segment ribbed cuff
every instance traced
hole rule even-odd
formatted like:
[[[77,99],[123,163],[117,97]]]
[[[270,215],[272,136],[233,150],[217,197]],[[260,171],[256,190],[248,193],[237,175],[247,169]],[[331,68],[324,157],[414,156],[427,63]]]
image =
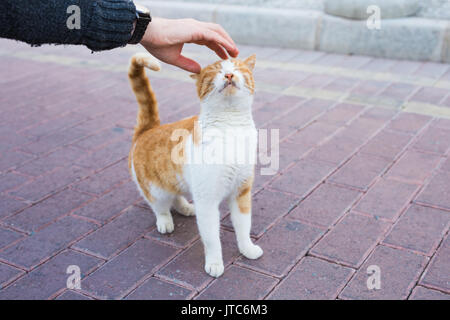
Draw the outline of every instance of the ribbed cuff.
[[[88,48],[94,51],[108,50],[126,45],[131,37],[134,22],[136,18],[136,8],[133,2],[128,0],[102,0],[98,1],[93,1],[89,21],[88,27],[83,34],[83,42]]]

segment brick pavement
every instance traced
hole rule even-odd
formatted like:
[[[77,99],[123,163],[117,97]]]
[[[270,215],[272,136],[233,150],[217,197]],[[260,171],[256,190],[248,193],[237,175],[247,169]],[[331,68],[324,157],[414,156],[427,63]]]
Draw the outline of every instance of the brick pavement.
[[[212,279],[202,270],[203,253],[194,219],[175,216],[176,230],[171,236],[156,233],[153,214],[140,198],[128,175],[126,159],[137,108],[126,74],[128,59],[137,48],[129,47],[94,55],[84,48],[51,46],[31,48],[23,44],[1,40],[0,54],[0,299],[373,299],[450,299],[450,293],[450,65],[391,60],[291,50],[241,46],[242,55],[257,53],[256,90],[254,117],[259,128],[280,129],[280,166],[274,175],[262,176],[257,169],[253,202],[254,212],[252,236],[266,251],[261,259],[252,262],[239,255],[227,211],[223,209],[222,235],[226,268],[222,278]],[[161,73],[152,73],[152,82],[160,103],[162,121],[172,121],[196,113],[198,109],[194,86],[187,74],[165,64]],[[81,290],[66,289],[66,270],[69,265],[78,265],[82,273]],[[381,273],[381,290],[368,290],[366,284],[370,264],[379,266]],[[216,60],[205,50],[187,45],[187,53],[205,64]]]

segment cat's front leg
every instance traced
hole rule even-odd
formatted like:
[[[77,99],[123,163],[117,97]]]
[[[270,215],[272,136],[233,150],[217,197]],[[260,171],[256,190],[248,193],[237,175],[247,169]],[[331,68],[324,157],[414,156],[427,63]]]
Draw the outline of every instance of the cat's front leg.
[[[200,235],[204,246],[205,256],[205,271],[210,275],[214,277],[218,277],[223,274],[224,268],[220,238],[220,214],[218,206],[218,203],[207,202],[199,200],[194,200],[198,226]]]
[[[229,204],[231,215],[231,219],[236,235],[237,242],[240,253],[249,259],[256,259],[263,255],[263,251],[260,246],[253,244],[253,243],[250,237],[251,225],[251,186],[246,190],[242,190],[240,193],[229,198]]]

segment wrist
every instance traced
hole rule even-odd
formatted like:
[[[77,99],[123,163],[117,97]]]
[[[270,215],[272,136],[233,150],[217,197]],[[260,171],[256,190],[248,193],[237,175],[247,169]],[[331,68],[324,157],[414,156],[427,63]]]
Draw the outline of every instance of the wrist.
[[[131,44],[136,44],[140,42],[144,36],[145,33],[149,24],[152,20],[150,13],[150,12],[147,8],[142,6],[138,4],[135,4],[136,10],[136,18],[134,22],[133,23],[133,28],[132,32],[131,37],[128,43]]]

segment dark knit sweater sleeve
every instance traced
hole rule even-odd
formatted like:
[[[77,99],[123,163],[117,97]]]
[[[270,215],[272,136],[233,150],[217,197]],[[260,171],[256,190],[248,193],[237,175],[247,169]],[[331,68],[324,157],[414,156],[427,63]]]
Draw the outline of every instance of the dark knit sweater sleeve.
[[[133,23],[136,18],[136,9],[134,3],[130,0],[0,0],[0,37],[23,41],[35,46],[43,44],[82,44],[94,51],[107,50],[126,45],[131,37]],[[67,21],[75,21],[70,18],[78,11],[68,10],[69,6],[75,6],[79,7],[79,27],[68,27]]]

